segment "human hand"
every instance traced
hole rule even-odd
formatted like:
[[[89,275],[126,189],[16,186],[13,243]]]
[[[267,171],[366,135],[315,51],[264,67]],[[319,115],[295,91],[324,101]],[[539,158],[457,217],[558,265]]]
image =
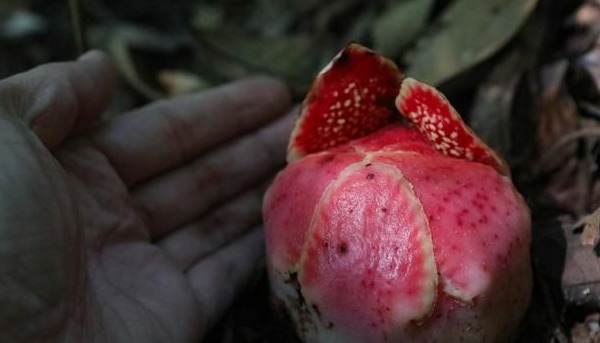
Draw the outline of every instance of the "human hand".
[[[263,256],[263,239],[260,224],[262,185],[283,162],[285,145],[294,118],[282,115],[290,104],[290,98],[282,83],[263,78],[241,81],[209,91],[175,100],[161,101],[123,115],[110,122],[90,128],[109,103],[114,79],[105,57],[99,53],[89,53],[77,62],[46,65],[0,82],[0,305],[0,342],[73,342],[198,342],[224,311],[252,275]]]

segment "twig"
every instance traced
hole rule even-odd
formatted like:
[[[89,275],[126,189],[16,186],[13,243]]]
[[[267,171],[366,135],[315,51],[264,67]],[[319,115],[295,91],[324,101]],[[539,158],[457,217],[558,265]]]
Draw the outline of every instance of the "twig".
[[[543,154],[538,165],[539,170],[543,170],[543,167],[555,156],[559,149],[573,141],[583,138],[596,138],[600,139],[600,128],[586,128],[575,131],[569,133],[561,137]]]
[[[83,33],[84,31],[82,19],[80,1],[78,0],[68,0],[69,9],[70,13],[73,35],[76,46],[77,51],[79,55],[83,54],[87,49],[87,45]]]

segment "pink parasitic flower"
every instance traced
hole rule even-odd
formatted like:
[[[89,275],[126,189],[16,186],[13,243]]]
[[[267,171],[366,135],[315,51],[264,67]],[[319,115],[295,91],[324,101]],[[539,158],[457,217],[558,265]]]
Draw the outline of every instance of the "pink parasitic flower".
[[[507,165],[469,129],[447,99],[433,87],[403,76],[393,62],[354,42],[340,52],[318,76],[305,100],[288,147],[288,165],[276,178],[266,194],[263,209],[266,230],[269,277],[275,302],[287,312],[303,342],[384,342],[507,342],[514,334],[530,302],[532,282],[529,251],[531,226],[529,210],[511,182]]]

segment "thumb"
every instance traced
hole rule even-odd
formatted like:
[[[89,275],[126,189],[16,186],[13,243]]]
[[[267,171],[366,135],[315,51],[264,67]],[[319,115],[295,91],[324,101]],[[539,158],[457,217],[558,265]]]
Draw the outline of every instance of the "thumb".
[[[48,149],[52,149],[56,147],[72,132],[81,130],[99,117],[106,108],[112,97],[114,82],[114,75],[108,59],[103,53],[93,51],[85,54],[75,62],[50,63],[0,81],[0,116],[10,116],[14,119],[19,119],[36,134]]]

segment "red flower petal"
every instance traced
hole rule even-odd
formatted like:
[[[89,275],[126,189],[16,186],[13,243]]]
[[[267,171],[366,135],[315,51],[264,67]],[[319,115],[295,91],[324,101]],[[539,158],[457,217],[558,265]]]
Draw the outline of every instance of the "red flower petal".
[[[328,149],[365,135],[383,127],[390,122],[395,111],[394,102],[403,76],[393,62],[358,44],[348,44],[317,77],[303,105],[302,111],[293,131],[288,148],[288,161],[293,161],[306,155]]]
[[[349,332],[342,332],[340,337],[347,335],[345,341],[366,342],[405,341],[398,329],[427,318],[434,307],[437,295],[438,277],[431,234],[426,215],[408,180],[394,166],[382,163],[362,161],[348,166],[325,191],[314,213],[301,260],[299,278],[306,301],[320,309],[321,319]]]
[[[448,156],[465,159],[489,165],[493,167],[501,174],[508,176],[509,172],[507,164],[495,154],[493,150],[477,137],[473,131],[465,124],[458,113],[450,104],[443,94],[433,87],[410,78],[406,78],[402,83],[399,95],[396,99],[396,105],[401,114],[413,122],[420,132],[424,133],[435,145],[438,150]]]

